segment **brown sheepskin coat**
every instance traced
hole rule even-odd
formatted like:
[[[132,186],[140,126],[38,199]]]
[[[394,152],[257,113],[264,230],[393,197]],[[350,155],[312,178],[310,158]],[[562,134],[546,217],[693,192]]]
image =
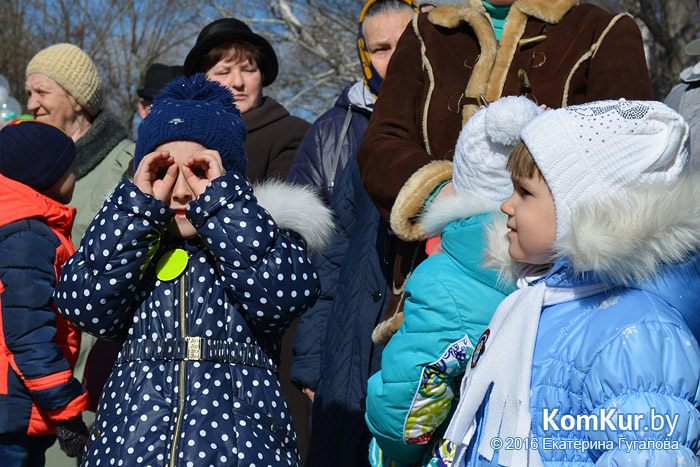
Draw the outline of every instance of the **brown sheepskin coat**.
[[[427,198],[442,182],[451,178],[451,162],[459,132],[482,98],[489,102],[508,95],[524,95],[536,102],[554,108],[597,100],[619,98],[652,99],[652,92],[639,29],[630,15],[614,15],[598,7],[573,0],[517,0],[512,6],[506,21],[500,42],[496,40],[492,24],[481,0],[470,0],[464,5],[439,7],[426,14],[415,15],[399,42],[391,61],[377,104],[357,156],[364,185],[384,218],[390,221],[393,231],[402,239],[394,275],[394,296],[387,311],[387,318],[400,310],[405,280],[425,256],[422,229],[414,220]]]

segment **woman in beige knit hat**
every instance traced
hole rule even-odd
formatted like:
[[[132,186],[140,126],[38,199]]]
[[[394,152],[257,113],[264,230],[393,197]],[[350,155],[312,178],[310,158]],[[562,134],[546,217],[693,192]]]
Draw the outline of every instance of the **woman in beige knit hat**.
[[[43,49],[32,58],[27,67],[26,74],[27,108],[35,119],[60,127],[75,141],[78,153],[74,163],[77,179],[73,204],[79,209],[72,232],[76,248],[85,230],[99,209],[105,197],[117,184],[133,157],[134,143],[127,139],[128,132],[112,113],[103,109],[101,81],[98,71],[90,57],[77,46],[63,42]]]
[[[72,203],[78,210],[72,230],[72,240],[77,249],[83,234],[109,194],[121,179],[133,158],[135,144],[128,139],[128,132],[112,113],[104,109],[100,76],[91,58],[76,45],[61,43],[43,49],[32,58],[27,67],[26,76],[27,108],[36,120],[52,124],[61,128],[74,140],[77,152],[73,165],[77,177]],[[84,369],[88,353],[97,340],[88,334],[83,334],[80,352],[74,373],[76,377],[86,383],[91,404],[90,409],[94,411],[104,381]],[[65,458],[54,445],[46,454],[54,466],[75,466],[75,462]],[[101,341],[91,354],[91,359],[96,358],[111,362],[109,355],[113,349],[104,350],[105,344]],[[89,423],[92,417],[85,417]]]

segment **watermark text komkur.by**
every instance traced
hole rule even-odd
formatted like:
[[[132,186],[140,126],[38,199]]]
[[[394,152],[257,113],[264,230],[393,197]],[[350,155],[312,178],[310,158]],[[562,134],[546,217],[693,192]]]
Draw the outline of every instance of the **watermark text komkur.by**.
[[[618,413],[617,409],[603,409],[599,412],[594,414],[564,415],[558,418],[559,409],[543,409],[543,428],[545,432],[560,432],[564,431],[589,432],[625,432],[642,434],[649,431],[656,432],[664,432],[665,436],[669,437],[674,433],[679,415],[673,415],[658,413],[652,408],[649,414]],[[490,443],[492,449],[515,450],[528,449],[585,451],[591,449],[606,450],[619,449],[627,452],[638,449],[678,449],[680,442],[669,439],[635,439],[625,436],[620,436],[616,439],[588,440],[557,438],[519,438],[515,437],[499,438],[493,438]]]
[[[642,432],[651,431],[656,432],[665,431],[666,436],[672,436],[678,420],[678,414],[673,415],[656,413],[653,407],[649,414],[617,413],[617,409],[603,409],[598,413],[586,415],[582,414],[576,415],[563,415],[557,422],[556,418],[560,409],[544,409],[543,414],[544,418],[543,425],[544,431],[623,431]]]

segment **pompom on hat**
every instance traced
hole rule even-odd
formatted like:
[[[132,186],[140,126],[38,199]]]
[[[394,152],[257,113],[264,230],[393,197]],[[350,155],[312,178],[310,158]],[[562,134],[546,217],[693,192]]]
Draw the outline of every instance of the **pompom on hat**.
[[[66,43],[59,43],[46,48],[37,53],[27,65],[26,76],[36,73],[40,73],[52,79],[58,84],[70,95],[93,117],[97,115],[102,108],[102,98],[101,79],[97,69],[90,57],[77,46]]]
[[[524,127],[521,136],[549,187],[553,197],[556,211],[557,241],[569,234],[571,227],[571,214],[578,203],[590,203],[601,197],[622,192],[625,187],[651,183],[672,183],[680,176],[689,158],[689,126],[680,115],[662,103],[654,101],[629,101],[621,99],[596,102],[547,111]]]
[[[487,108],[477,111],[465,125],[460,133],[453,158],[453,184],[455,192],[478,196],[499,203],[505,201],[512,192],[511,173],[505,168],[511,150],[520,141],[519,134],[524,125],[545,111],[535,103],[522,96],[503,97],[490,104]]]
[[[60,129],[52,125],[34,120],[16,120],[0,130],[0,174],[6,177],[24,184],[39,192],[43,191],[51,187],[67,172],[76,157],[76,148],[73,140]]]
[[[207,79],[205,74],[199,73],[189,77],[181,77],[168,84],[163,92],[156,97],[150,113],[139,126],[135,155],[135,169],[145,156],[162,144],[173,141],[190,141],[201,143],[205,148],[219,151],[225,170],[234,171],[245,176],[247,172],[247,161],[243,145],[247,132],[246,128],[235,105],[233,94],[225,87],[216,82]]]

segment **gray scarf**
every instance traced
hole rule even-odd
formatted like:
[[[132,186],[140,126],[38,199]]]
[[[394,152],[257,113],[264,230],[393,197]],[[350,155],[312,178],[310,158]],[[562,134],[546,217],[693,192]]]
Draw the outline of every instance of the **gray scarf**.
[[[119,143],[129,136],[126,129],[117,119],[115,115],[106,110],[102,110],[95,118],[92,123],[90,128],[76,143],[77,154],[73,166],[76,173],[76,178],[79,179],[86,175],[100,163],[112,150]]]

